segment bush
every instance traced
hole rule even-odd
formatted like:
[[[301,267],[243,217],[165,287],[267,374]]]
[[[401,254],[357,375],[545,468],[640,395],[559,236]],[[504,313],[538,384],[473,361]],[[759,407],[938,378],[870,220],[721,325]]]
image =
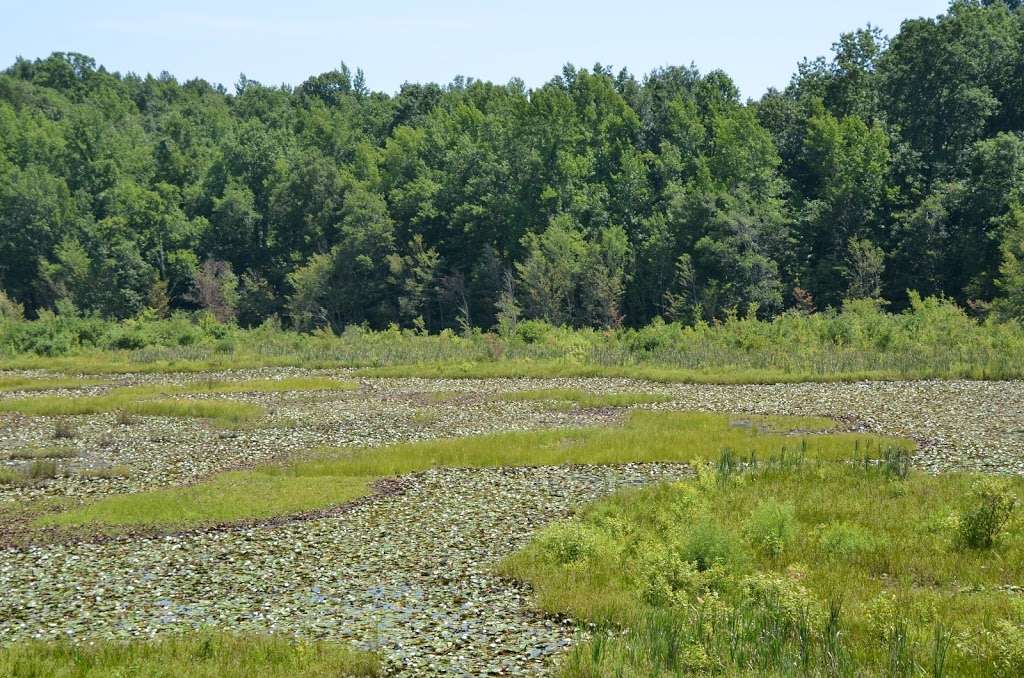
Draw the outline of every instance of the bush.
[[[687,560],[686,556],[674,550],[650,545],[646,545],[639,567],[638,576],[640,598],[644,603],[656,607],[673,607],[682,608],[696,599],[703,598],[727,585],[727,575],[723,567],[713,565],[701,571],[695,561]]]
[[[747,538],[756,551],[764,555],[774,558],[779,557],[792,541],[796,530],[795,511],[793,505],[780,503],[774,500],[769,500],[753,510],[746,524],[744,532]]]
[[[690,531],[686,538],[681,555],[685,561],[693,563],[699,571],[706,571],[718,564],[723,566],[738,563],[744,560],[742,547],[731,532],[722,526],[710,520],[705,520],[696,524]]]
[[[540,543],[541,550],[552,560],[561,565],[569,565],[579,561],[590,559],[598,553],[600,536],[594,529],[579,523],[562,523],[553,526],[543,534]]]
[[[527,344],[535,344],[542,343],[552,333],[555,328],[543,321],[537,320],[526,320],[517,324],[515,331],[515,336]]]
[[[858,525],[846,522],[831,522],[822,529],[819,539],[819,546],[821,550],[827,557],[839,560],[852,560],[871,553],[876,547],[876,540],[868,530]]]
[[[982,478],[974,484],[969,499],[961,510],[958,531],[958,538],[962,546],[977,549],[983,549],[992,547],[999,533],[1008,521],[1019,501],[1005,480],[993,478]]]

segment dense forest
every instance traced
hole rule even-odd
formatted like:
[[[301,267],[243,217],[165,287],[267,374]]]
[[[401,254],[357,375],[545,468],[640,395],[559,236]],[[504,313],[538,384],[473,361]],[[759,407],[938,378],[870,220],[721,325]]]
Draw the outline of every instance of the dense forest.
[[[891,39],[870,27],[839,36],[831,57],[802,61],[786,88],[743,103],[727,73],[668,66],[641,77],[599,65],[584,70],[571,65],[538,89],[459,78],[448,84],[407,84],[393,95],[368,90],[363,73],[343,66],[294,86],[268,86],[241,76],[233,91],[203,81],[112,73],[82,54],[56,53],[42,60],[17,59],[0,77],[0,314],[74,313],[119,318],[201,309],[250,327],[275,316],[300,329],[358,324],[426,329],[485,327],[526,317],[576,327],[642,326],[656,317],[687,323],[736,315],[770,317],[787,310],[839,309],[845,300],[873,298],[897,311],[909,305],[910,291],[953,299],[981,316],[1024,317],[1024,9],[1019,2],[960,0],[938,18],[907,20]]]

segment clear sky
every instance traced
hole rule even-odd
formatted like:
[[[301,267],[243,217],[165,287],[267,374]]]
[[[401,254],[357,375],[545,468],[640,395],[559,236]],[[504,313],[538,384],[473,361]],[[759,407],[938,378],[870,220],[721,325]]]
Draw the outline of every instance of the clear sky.
[[[503,83],[518,75],[531,87],[549,80],[567,61],[586,68],[597,62],[641,74],[659,66],[695,64],[703,71],[721,67],[735,79],[745,97],[758,97],[768,86],[784,87],[800,58],[826,55],[839,34],[870,23],[893,35],[904,18],[936,15],[945,11],[949,0],[862,0],[858,2],[803,0],[700,2],[662,0],[522,0],[510,2],[383,0],[363,2],[231,0],[179,0],[170,4],[132,1],[0,0],[0,62],[5,67],[18,56],[37,58],[58,50],[84,52],[114,71],[158,74],[166,70],[182,80],[198,77],[232,86],[240,73],[266,84],[300,84],[307,76],[335,68],[341,62],[364,68],[370,88],[393,92],[405,81],[448,82],[457,74]]]

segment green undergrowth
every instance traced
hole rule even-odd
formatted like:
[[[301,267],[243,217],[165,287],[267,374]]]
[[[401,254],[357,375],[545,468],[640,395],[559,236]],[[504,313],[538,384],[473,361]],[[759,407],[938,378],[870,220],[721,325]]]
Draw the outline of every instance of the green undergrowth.
[[[349,449],[322,449],[317,459],[288,465],[222,474],[193,486],[101,498],[83,507],[41,519],[42,524],[78,525],[87,524],[130,525],[184,525],[236,520],[309,510],[348,500],[365,493],[373,479],[444,467],[483,467],[640,462],[687,462],[716,456],[724,448],[761,458],[784,455],[828,459],[845,459],[857,454],[881,454],[881,450],[893,446],[910,450],[910,441],[850,433],[823,433],[835,423],[822,418],[758,417],[701,413],[633,411],[622,426],[516,432],[398,444],[379,448]]]
[[[1024,479],[1000,480],[965,474],[931,476],[911,470],[904,455],[890,450],[882,463],[841,463],[793,459],[742,470],[733,455],[704,467],[697,480],[624,491],[588,507],[577,518],[545,528],[526,548],[499,565],[502,574],[531,582],[541,609],[595,624],[598,632],[567,655],[560,668],[564,676],[800,675],[979,676],[1024,674],[1024,599],[1001,588],[1024,580],[1024,521],[1015,506],[1024,494]]]
[[[544,389],[540,390],[518,391],[495,396],[496,399],[511,401],[536,401],[552,403],[557,408],[562,408],[576,406],[583,408],[621,407],[627,407],[635,405],[667,402],[672,399],[670,395],[660,394],[625,392],[605,393],[596,393],[573,389]]]
[[[644,327],[602,330],[555,327],[536,320],[521,321],[496,333],[474,329],[459,334],[449,329],[433,334],[393,327],[376,331],[353,325],[338,334],[326,329],[307,334],[285,330],[273,320],[251,330],[216,322],[207,314],[177,313],[163,320],[147,315],[121,322],[52,314],[35,321],[0,321],[0,368],[45,369],[78,374],[192,372],[265,367],[360,368],[364,376],[417,376],[440,378],[597,376],[642,378],[668,382],[721,383],[756,383],[944,378],[1009,379],[1024,377],[1024,325],[1018,322],[977,321],[949,300],[911,295],[911,307],[902,313],[886,313],[875,300],[846,302],[842,310],[808,314],[789,311],[770,320],[732,316],[715,323],[699,322],[691,326],[656,320]]]
[[[149,678],[249,678],[254,675],[269,678],[336,678],[342,676],[362,677],[382,675],[381,662],[376,655],[356,650],[345,644],[322,641],[304,641],[278,636],[254,634],[238,635],[215,632],[201,632],[153,640],[130,641],[100,640],[84,643],[38,641],[19,643],[0,648],[0,675],[21,678],[121,678],[127,676],[145,676]]]

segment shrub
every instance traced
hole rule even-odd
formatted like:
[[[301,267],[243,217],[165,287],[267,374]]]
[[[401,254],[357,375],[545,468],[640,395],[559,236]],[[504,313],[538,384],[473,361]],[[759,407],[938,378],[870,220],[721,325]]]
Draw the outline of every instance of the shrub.
[[[743,597],[751,607],[775,618],[778,622],[778,627],[788,629],[809,621],[816,622],[823,618],[821,605],[807,589],[792,579],[768,573],[759,573],[744,578],[742,582]]]
[[[827,557],[839,560],[849,560],[861,557],[873,551],[876,546],[876,541],[867,529],[855,524],[844,522],[831,522],[822,529],[819,539],[819,548]]]
[[[705,520],[696,524],[687,535],[682,550],[683,559],[694,564],[699,571],[705,571],[716,565],[727,565],[741,562],[744,558],[742,548],[733,534],[722,526],[709,520]]]
[[[728,583],[724,569],[714,564],[702,571],[695,561],[687,560],[686,556],[674,550],[653,545],[645,545],[638,569],[638,577],[640,598],[644,603],[656,607],[683,607],[695,599],[704,597],[710,592],[719,590]]]
[[[996,627],[998,636],[997,653],[997,663],[1000,675],[1024,675],[1024,627],[1006,620],[1000,620]]]
[[[552,332],[554,328],[546,322],[538,320],[526,320],[517,324],[515,331],[515,336],[527,344],[535,344],[543,342]]]
[[[774,500],[769,500],[756,507],[751,513],[745,526],[745,535],[757,552],[773,558],[779,557],[792,541],[796,530],[795,511],[793,505],[780,503]]]
[[[958,537],[961,545],[969,548],[982,549],[992,547],[999,533],[1005,525],[1019,502],[1006,480],[991,478],[984,478],[975,482],[969,497],[961,510],[958,528]]]
[[[561,565],[568,565],[583,560],[592,558],[597,554],[599,546],[599,536],[594,529],[579,523],[561,523],[553,526],[542,535],[540,543],[541,550],[552,560]]]

